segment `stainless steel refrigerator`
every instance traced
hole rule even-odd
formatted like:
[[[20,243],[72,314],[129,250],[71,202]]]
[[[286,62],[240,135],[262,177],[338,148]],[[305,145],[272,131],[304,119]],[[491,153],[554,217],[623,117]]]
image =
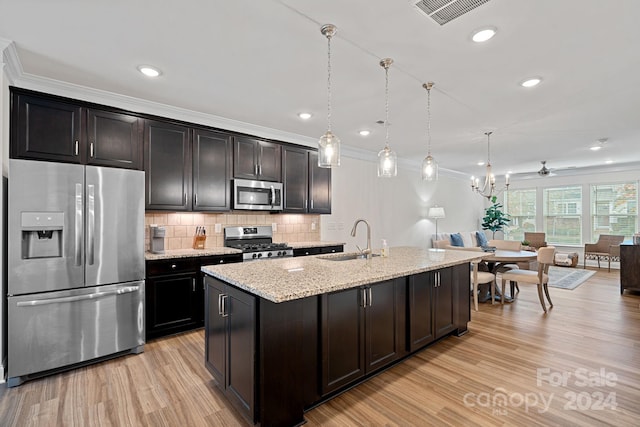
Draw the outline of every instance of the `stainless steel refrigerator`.
[[[97,361],[121,352],[142,352],[144,344],[144,172],[121,169],[48,162],[11,159],[9,163],[8,238],[8,343],[8,386],[15,386],[30,378],[91,361]]]

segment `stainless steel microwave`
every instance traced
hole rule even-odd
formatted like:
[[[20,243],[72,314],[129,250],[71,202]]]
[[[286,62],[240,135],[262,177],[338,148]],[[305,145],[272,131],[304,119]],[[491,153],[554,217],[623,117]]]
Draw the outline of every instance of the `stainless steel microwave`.
[[[283,196],[283,183],[240,179],[233,180],[233,209],[244,210],[259,210],[278,211],[282,210]]]

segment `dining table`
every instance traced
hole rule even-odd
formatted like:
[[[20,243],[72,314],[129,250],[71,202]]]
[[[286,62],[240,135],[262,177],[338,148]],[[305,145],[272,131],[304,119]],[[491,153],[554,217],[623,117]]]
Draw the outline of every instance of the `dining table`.
[[[491,273],[496,274],[501,266],[526,262],[528,265],[528,263],[537,259],[537,253],[533,251],[529,251],[523,250],[517,251],[501,249],[497,249],[487,257],[486,255],[481,259]],[[481,302],[491,301],[490,289],[485,290],[480,287],[480,295],[478,301]],[[515,283],[511,282],[511,297],[505,296],[505,302],[511,302],[513,298]],[[496,291],[495,300],[501,300],[501,295],[498,284],[496,282]]]

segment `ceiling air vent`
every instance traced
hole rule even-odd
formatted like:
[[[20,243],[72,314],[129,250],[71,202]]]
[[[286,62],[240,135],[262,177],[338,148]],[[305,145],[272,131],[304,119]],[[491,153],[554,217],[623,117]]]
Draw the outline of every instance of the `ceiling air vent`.
[[[423,0],[416,2],[412,0],[419,11],[425,14],[433,19],[441,25],[443,25],[464,14],[490,1],[491,0]]]

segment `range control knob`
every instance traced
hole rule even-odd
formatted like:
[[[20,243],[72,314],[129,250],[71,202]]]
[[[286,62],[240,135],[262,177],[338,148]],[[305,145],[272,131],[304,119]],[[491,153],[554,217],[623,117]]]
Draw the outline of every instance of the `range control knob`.
[[[260,256],[259,255],[259,254],[254,253],[253,255],[252,253],[252,258],[255,259]]]
[[[268,252],[267,257],[272,257],[272,252]]]
[[[261,258],[262,257],[262,253],[258,253],[257,256],[257,258]]]

